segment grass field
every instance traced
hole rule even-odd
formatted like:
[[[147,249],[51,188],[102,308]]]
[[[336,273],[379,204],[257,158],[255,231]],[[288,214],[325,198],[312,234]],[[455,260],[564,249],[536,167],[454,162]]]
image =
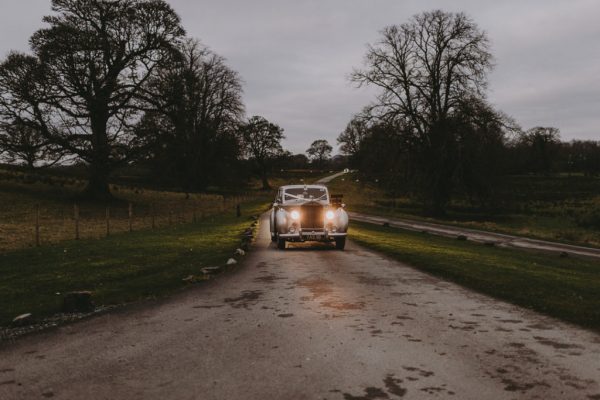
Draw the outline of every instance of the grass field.
[[[365,246],[438,276],[458,283],[464,286],[509,302],[598,331],[600,327],[600,265],[597,261],[573,257],[561,258],[557,256],[484,246],[480,244],[368,224],[353,222],[350,233],[353,240]]]
[[[292,169],[279,171],[269,178],[269,182],[273,189],[276,189],[280,186],[284,185],[312,183],[324,177],[332,175],[338,171],[329,171],[313,170],[297,169],[295,170]],[[256,181],[255,187],[260,187],[260,182]]]
[[[254,199],[270,199],[270,194],[257,191],[249,191],[243,194],[224,196],[217,194],[188,194],[179,192],[161,191],[129,186],[111,185],[111,189],[116,199],[109,204],[82,200],[78,197],[85,185],[84,181],[65,177],[28,181],[27,176],[17,172],[0,170],[0,216],[0,252],[35,246],[36,211],[39,206],[39,221],[40,241],[42,245],[74,239],[76,227],[75,216],[75,204],[79,209],[79,230],[80,238],[98,238],[105,237],[107,232],[106,214],[109,207],[109,229],[111,234],[129,232],[129,203],[132,203],[132,227],[133,231],[151,228],[154,220],[154,227],[167,226],[191,221],[228,210],[233,210],[238,203]]]
[[[82,290],[92,291],[96,305],[107,305],[133,301],[148,297],[161,296],[185,285],[182,279],[190,275],[200,274],[200,268],[223,265],[239,245],[242,231],[250,224],[248,216],[258,214],[265,210],[266,204],[260,200],[243,204],[244,215],[239,218],[230,212],[208,216],[198,222],[111,236],[110,238],[65,241],[59,244],[0,253],[0,325],[6,325],[16,316],[23,313],[32,313],[38,318],[58,312],[62,303],[62,294],[69,291]]]
[[[356,172],[336,179],[328,185],[331,192],[344,194],[344,199],[349,211],[430,221],[492,231],[591,246],[600,247],[600,178],[562,175],[550,176],[509,176],[497,193],[498,207],[494,212],[473,207],[465,201],[455,201],[449,208],[447,217],[442,219],[429,218],[423,215],[421,205],[405,197],[390,197],[373,182],[366,182],[360,179]]]

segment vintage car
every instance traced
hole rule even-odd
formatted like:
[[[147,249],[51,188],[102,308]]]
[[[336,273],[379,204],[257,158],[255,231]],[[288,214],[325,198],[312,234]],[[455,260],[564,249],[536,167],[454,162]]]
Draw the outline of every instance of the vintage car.
[[[349,220],[348,216],[341,201],[341,196],[330,196],[326,186],[319,184],[311,185],[291,185],[279,187],[270,216],[270,228],[272,241],[277,243],[278,249],[285,249],[287,242],[299,242],[310,241],[335,242],[336,248],[343,250],[345,245]]]

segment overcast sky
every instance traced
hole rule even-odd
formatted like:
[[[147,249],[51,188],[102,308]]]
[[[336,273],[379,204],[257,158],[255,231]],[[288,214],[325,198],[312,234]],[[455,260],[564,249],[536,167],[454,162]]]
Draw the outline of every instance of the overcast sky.
[[[337,137],[352,116],[373,99],[373,91],[355,88],[346,80],[353,67],[361,66],[366,44],[377,40],[379,32],[384,26],[403,23],[418,12],[435,9],[466,12],[490,37],[496,66],[490,77],[490,101],[517,120],[524,129],[539,125],[558,127],[564,140],[576,138],[600,140],[600,22],[600,0],[506,0],[502,1],[462,0],[458,1],[360,0],[167,0],[181,16],[188,35],[197,38],[227,59],[230,66],[240,73],[245,83],[245,100],[248,115],[261,115],[285,128],[285,147],[294,152],[304,152],[313,140],[324,138],[335,144]],[[0,0],[0,54],[3,58],[10,49],[27,50],[29,36],[42,25],[41,17],[50,12],[50,0]]]

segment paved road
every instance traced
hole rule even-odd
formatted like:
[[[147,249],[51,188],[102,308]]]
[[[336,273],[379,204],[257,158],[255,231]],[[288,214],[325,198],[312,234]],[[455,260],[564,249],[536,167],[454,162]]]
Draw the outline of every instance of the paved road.
[[[362,214],[361,213],[349,212],[351,220],[366,222],[380,225],[386,223],[393,227],[416,231],[421,231],[440,236],[455,237],[462,235],[475,242],[486,243],[492,243],[500,247],[514,248],[518,249],[533,250],[555,253],[564,253],[600,259],[600,249],[571,245],[504,234],[458,227],[432,223],[404,219],[392,218]]]
[[[320,179],[315,182],[325,184],[330,182],[338,177],[342,176],[347,173],[342,171]]]
[[[49,398],[62,399],[414,399],[449,398],[458,399],[600,399],[600,336],[463,289],[378,255],[350,243],[344,252],[325,247],[297,244],[285,251],[277,251],[268,239],[267,224],[263,223],[257,247],[238,270],[164,300],[147,303],[23,339],[0,350],[0,400]]]

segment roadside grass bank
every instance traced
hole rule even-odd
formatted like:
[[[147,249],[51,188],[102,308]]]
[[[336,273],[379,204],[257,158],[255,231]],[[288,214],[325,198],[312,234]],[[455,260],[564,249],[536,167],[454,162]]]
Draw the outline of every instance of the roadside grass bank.
[[[332,175],[338,171],[325,171],[316,169],[312,170],[304,169],[290,169],[279,171],[273,174],[268,180],[272,188],[276,190],[279,187],[284,185],[303,184],[311,184],[322,178]],[[255,188],[260,188],[261,184],[257,179],[252,187]]]
[[[596,177],[558,175],[548,176],[514,176],[506,177],[494,196],[497,205],[490,209],[483,209],[473,205],[465,199],[452,201],[445,218],[430,218],[423,214],[422,206],[415,201],[405,196],[394,196],[387,193],[375,182],[364,181],[356,172],[334,179],[328,186],[332,193],[343,194],[348,210],[372,215],[393,217],[424,221],[489,231],[585,246],[600,247],[600,178]]]
[[[600,262],[571,256],[564,258],[538,253],[491,247],[475,243],[364,223],[352,222],[350,234],[353,241],[415,267],[419,269],[477,291],[596,331],[600,331]]]
[[[242,233],[251,223],[250,216],[262,214],[268,205],[263,199],[242,204],[242,216],[237,218],[234,211],[211,215],[192,223],[171,226],[153,230],[144,230],[131,233],[114,235],[107,238],[64,241],[58,244],[12,251],[0,254],[0,326],[7,326],[15,316],[31,312],[36,320],[60,312],[64,294],[71,291],[91,290],[96,305],[112,305],[165,295],[187,284],[182,280],[190,275],[200,275],[203,267],[223,266],[240,244]]]

